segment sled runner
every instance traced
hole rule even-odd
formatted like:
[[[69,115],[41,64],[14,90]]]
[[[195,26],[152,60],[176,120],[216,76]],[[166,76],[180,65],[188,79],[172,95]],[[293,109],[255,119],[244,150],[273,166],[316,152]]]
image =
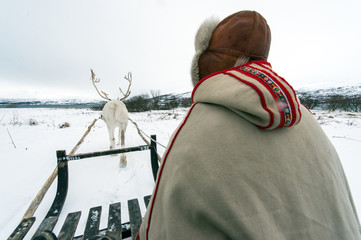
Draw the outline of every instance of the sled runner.
[[[121,202],[110,204],[109,208],[108,227],[105,229],[99,229],[102,207],[98,206],[94,207],[89,210],[87,221],[85,228],[84,234],[79,236],[74,237],[75,232],[81,215],[80,211],[68,214],[57,237],[52,231],[56,225],[65,201],[68,189],[68,162],[71,161],[116,154],[139,151],[150,150],[150,158],[154,180],[156,179],[159,166],[158,161],[156,141],[156,135],[151,135],[152,140],[150,145],[145,145],[120,149],[116,149],[107,151],[79,154],[70,156],[64,151],[57,151],[58,174],[57,181],[57,192],[52,204],[47,214],[39,226],[31,240],[53,240],[58,239],[66,240],[73,239],[77,240],[84,239],[105,239],[116,240],[136,235],[141,223],[142,218],[138,199],[134,199],[128,200],[128,209],[130,222],[121,223]],[[35,217],[30,217],[22,220],[7,240],[20,240],[24,238],[33,225],[36,219]],[[144,196],[144,203],[146,207],[149,204],[150,196]]]

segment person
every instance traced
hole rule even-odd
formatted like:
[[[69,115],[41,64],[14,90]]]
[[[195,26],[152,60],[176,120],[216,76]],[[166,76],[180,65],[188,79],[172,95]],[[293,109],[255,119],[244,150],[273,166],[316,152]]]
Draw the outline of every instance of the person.
[[[265,19],[256,11],[240,11],[229,16],[220,22],[209,20],[202,24],[196,36],[196,53],[192,63],[192,80],[195,87],[192,94],[193,104],[185,118],[173,135],[165,152],[158,175],[156,185],[138,234],[137,239],[167,239],[171,240],[186,239],[208,240],[212,239],[293,240],[305,239],[320,240],[341,240],[360,239],[360,225],[347,181],[338,156],[333,146],[311,113],[301,104],[291,85],[273,70],[271,64],[267,62],[270,46],[271,36],[270,29]]]

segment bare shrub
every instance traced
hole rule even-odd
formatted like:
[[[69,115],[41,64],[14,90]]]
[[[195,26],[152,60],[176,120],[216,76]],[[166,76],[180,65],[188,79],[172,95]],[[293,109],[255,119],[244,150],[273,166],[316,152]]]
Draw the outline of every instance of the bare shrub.
[[[320,100],[310,94],[306,94],[308,93],[304,94],[300,94],[299,98],[300,98],[301,103],[307,107],[309,109],[313,109],[319,105],[320,104]]]
[[[19,120],[18,114],[16,113],[14,113],[12,119],[10,120],[10,124],[14,126],[18,125],[21,126],[22,124]]]
[[[70,127],[70,124],[67,122],[63,122],[65,123],[59,124],[59,128],[66,128]]]
[[[161,105],[160,90],[151,90],[151,108],[154,110],[159,110]]]
[[[35,119],[31,118],[29,121],[29,125],[31,126],[35,126],[38,125],[38,121]]]
[[[147,94],[140,94],[142,95],[138,95],[124,101],[124,102],[126,105],[129,112],[142,112],[151,110],[152,104],[149,98],[149,95]]]

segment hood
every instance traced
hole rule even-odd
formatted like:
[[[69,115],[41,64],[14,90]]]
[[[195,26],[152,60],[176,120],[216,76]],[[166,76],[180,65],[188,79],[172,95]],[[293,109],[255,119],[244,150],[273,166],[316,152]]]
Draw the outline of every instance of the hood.
[[[201,80],[195,87],[192,94],[192,99],[193,103],[207,103],[221,105],[233,111],[261,129],[269,130],[286,127],[291,127],[299,123],[301,119],[300,103],[296,94],[292,87],[285,80],[272,70],[270,63],[263,61],[255,61],[243,65],[212,74]]]

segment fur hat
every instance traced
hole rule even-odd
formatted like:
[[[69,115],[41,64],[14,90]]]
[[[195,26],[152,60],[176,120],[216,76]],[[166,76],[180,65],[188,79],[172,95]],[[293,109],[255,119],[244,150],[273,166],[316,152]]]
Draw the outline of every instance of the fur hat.
[[[193,85],[196,85],[198,81],[210,74],[233,67],[235,63],[240,56],[245,55],[253,59],[262,60],[267,60],[270,47],[271,36],[270,29],[265,19],[258,13],[254,11],[240,11],[229,16],[220,22],[216,19],[207,19],[200,27],[195,38],[195,48],[196,52],[192,62],[191,73]]]

